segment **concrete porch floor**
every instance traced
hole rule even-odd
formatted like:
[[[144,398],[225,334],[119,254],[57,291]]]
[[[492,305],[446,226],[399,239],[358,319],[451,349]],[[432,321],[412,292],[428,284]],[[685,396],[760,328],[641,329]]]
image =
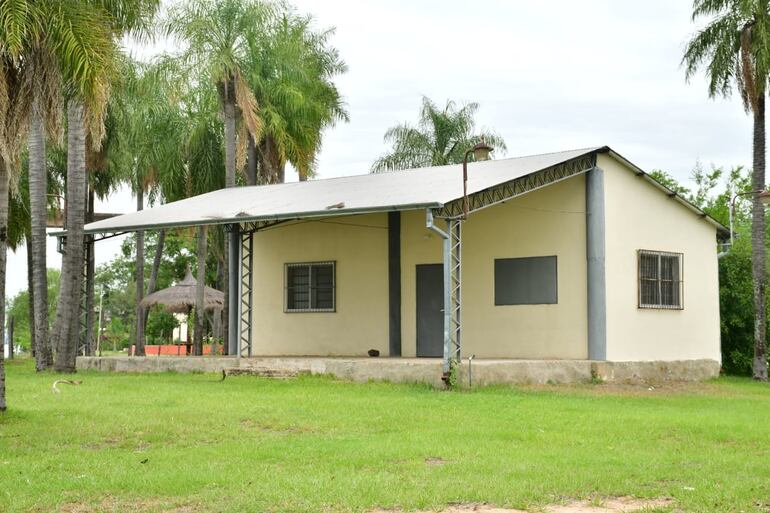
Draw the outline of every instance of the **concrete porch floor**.
[[[121,356],[117,357],[77,357],[77,369],[111,372],[220,372],[227,370],[246,372],[257,375],[289,377],[304,373],[333,375],[339,378],[357,382],[384,381],[399,383],[425,383],[441,387],[442,361],[436,358],[402,358],[262,356],[248,358],[226,357],[190,357],[162,356],[134,357]],[[543,360],[475,359],[470,367],[466,358],[460,368],[460,385],[468,386],[468,368],[472,368],[473,386],[500,384],[588,383],[594,377],[609,382],[627,382],[698,381],[719,376],[720,363],[713,360],[705,360],[638,362],[613,362],[582,360]]]

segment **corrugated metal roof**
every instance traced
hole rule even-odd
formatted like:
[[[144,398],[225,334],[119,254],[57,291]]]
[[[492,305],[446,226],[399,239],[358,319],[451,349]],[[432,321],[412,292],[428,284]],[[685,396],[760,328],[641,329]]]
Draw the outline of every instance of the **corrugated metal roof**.
[[[123,215],[86,225],[85,232],[90,234],[118,232],[160,228],[253,221],[291,219],[394,210],[402,210],[441,206],[462,197],[462,165],[445,166],[281,184],[224,189],[133,213]],[[468,166],[468,193],[472,194],[593,152],[601,148],[589,148],[561,152],[472,163]]]
[[[225,189],[88,224],[84,227],[87,234],[111,233],[206,224],[227,224],[239,222],[310,218],[386,211],[441,207],[450,202],[462,198],[462,165],[444,166],[280,184]],[[468,167],[468,194],[473,194],[495,186],[595,152],[606,152],[632,169],[685,206],[725,232],[726,228],[686,200],[657,182],[624,158],[606,147],[590,148],[472,163]]]

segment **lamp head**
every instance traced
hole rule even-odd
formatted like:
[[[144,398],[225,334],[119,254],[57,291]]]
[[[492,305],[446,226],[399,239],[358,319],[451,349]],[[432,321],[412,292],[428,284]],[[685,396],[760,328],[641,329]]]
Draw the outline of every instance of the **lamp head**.
[[[478,162],[489,160],[489,155],[494,149],[488,145],[483,141],[482,141],[473,146],[474,160]]]

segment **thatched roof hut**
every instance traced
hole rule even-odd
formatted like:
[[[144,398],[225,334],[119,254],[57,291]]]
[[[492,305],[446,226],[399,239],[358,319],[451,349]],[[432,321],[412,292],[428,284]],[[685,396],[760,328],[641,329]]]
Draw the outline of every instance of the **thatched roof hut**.
[[[193,278],[189,268],[184,280],[169,288],[163,289],[148,295],[141,301],[140,305],[146,309],[156,305],[164,305],[167,312],[174,313],[189,313],[191,309],[195,307],[195,297],[197,281]],[[205,285],[204,292],[204,311],[221,311],[224,307],[224,293]]]

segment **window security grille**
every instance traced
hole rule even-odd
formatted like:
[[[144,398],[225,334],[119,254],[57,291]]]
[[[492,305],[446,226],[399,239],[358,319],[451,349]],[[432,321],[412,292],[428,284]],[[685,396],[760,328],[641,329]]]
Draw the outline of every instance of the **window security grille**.
[[[335,262],[318,262],[316,263],[293,263],[285,264],[285,312],[334,312],[336,307],[335,298]]]
[[[667,309],[678,310],[683,309],[683,255],[679,253],[662,252],[658,251],[638,250],[639,308],[656,309]]]

